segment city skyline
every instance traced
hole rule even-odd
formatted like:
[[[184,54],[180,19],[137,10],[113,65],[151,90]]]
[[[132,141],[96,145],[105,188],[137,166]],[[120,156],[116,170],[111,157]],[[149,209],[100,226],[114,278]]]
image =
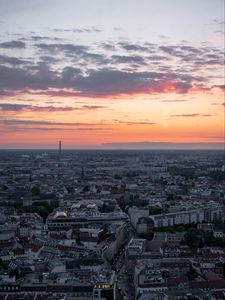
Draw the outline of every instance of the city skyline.
[[[223,63],[224,33],[224,4],[223,0],[185,1],[106,1],[100,0],[64,1],[54,0],[10,1],[0,0],[0,23],[1,27],[0,58],[0,149],[15,148],[40,148],[45,149],[56,148],[61,140],[63,149],[90,148],[131,148],[150,149],[159,144],[162,150],[170,147],[178,149],[182,144],[189,149],[196,149],[197,144],[202,149],[223,149],[224,139],[224,67]]]

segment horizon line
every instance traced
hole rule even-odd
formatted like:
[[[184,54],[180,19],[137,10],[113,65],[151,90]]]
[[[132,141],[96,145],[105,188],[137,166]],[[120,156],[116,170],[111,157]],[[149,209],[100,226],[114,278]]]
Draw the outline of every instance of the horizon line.
[[[82,146],[68,146],[62,147],[62,151],[65,150],[221,150],[225,151],[225,142],[210,143],[212,142],[161,142],[145,141],[140,142],[119,142],[103,143],[98,146],[94,145]],[[0,145],[0,150],[59,150],[58,143],[55,146],[51,145],[47,146],[43,145],[42,144],[40,148],[36,145],[22,146],[17,145],[13,146],[6,145],[2,148]],[[61,142],[63,146],[63,141],[61,141]]]
[[[98,151],[96,150],[103,151],[225,151],[225,149],[221,148],[173,148],[63,148],[61,151],[61,152],[66,151],[86,151],[90,150],[91,151]],[[59,149],[55,148],[0,148],[0,151],[39,151],[37,150],[44,151],[59,151]]]

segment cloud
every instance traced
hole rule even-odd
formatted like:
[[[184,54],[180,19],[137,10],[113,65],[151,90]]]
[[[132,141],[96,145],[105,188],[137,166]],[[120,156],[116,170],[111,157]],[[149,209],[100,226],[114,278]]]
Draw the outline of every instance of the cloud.
[[[160,61],[158,62],[163,61],[168,61],[169,58],[161,55],[162,56],[158,55],[155,54],[147,57],[150,61]]]
[[[159,49],[164,52],[172,56],[174,56],[183,57],[184,55],[182,51],[180,51],[179,47],[175,46],[160,46]]]
[[[141,56],[135,55],[137,56],[132,56],[118,55],[114,55],[110,57],[112,58],[111,59],[113,63],[128,63],[143,64],[141,65],[146,64],[146,63],[143,57]]]
[[[179,114],[169,115],[172,117],[211,117],[214,115],[208,114],[204,114],[195,113],[191,114]]]
[[[143,46],[136,44],[134,44],[125,42],[121,42],[119,43],[118,43],[120,47],[127,51],[143,52],[151,52],[148,46],[146,47],[147,46]]]
[[[212,76],[208,75],[204,77],[200,71],[221,63],[221,51],[211,47],[200,48],[182,44],[165,46],[148,43],[120,42],[118,43],[112,41],[112,43],[107,42],[98,45],[98,54],[94,50],[96,45],[91,46],[72,44],[74,43],[35,43],[33,46],[36,51],[36,59],[32,61],[30,56],[27,60],[16,57],[11,57],[0,55],[0,95],[9,95],[15,93],[24,93],[60,97],[107,97],[145,93],[149,94],[160,93],[186,93],[190,91],[196,92],[205,91],[210,91],[212,87],[222,89],[223,87],[214,83],[213,86],[209,84],[212,80]],[[106,47],[112,50],[118,49],[118,53],[110,56],[104,52]],[[42,38],[48,38],[32,34],[34,39],[38,40]],[[37,54],[37,49],[41,50]],[[139,66],[142,67],[140,72]],[[177,58],[178,62],[174,62]],[[178,66],[175,70],[174,66]]]
[[[15,92],[13,91],[6,90],[2,88],[2,90],[0,87],[0,97],[5,97],[14,96]]]
[[[181,64],[181,61],[184,65],[183,67],[194,66],[201,69],[207,67],[209,67],[213,65],[219,65],[223,66],[224,56],[223,52],[220,50],[215,48],[209,47],[193,47],[193,46],[178,44],[180,45],[173,45],[159,46],[158,48],[158,52],[162,52],[162,56],[161,60],[162,60],[166,57],[165,54],[169,54],[171,60],[172,59],[177,59]],[[158,56],[156,53],[152,55],[153,59],[155,55]]]
[[[223,60],[221,59],[217,56],[217,58],[215,59],[209,59],[201,60],[197,60],[193,63],[195,63],[195,65],[202,66],[219,65],[223,66],[221,65],[223,65]]]
[[[65,111],[86,110],[95,110],[105,108],[105,106],[91,105],[85,105],[78,107],[71,107],[65,106],[67,107],[46,106],[37,106],[21,104],[16,104],[0,103],[0,111],[5,111],[24,112],[28,111],[33,112],[56,112]]]
[[[29,61],[28,60],[24,60],[19,58],[6,56],[7,55],[0,55],[0,64],[9,64],[14,66],[23,65],[29,64]]]
[[[13,127],[11,128],[7,128],[8,133],[9,132],[13,131],[14,132],[21,132],[38,131],[98,131],[113,130],[112,128],[102,127],[94,127],[96,128],[90,127],[73,128],[69,128],[53,127],[28,127],[24,128],[18,127]]]
[[[30,38],[31,40],[36,41],[48,40],[46,41],[50,40],[49,41],[55,40],[53,41],[61,41],[64,39],[56,37],[43,36],[35,35],[31,35]]]
[[[39,55],[39,60],[47,65],[54,65],[54,64],[59,62],[62,61],[58,58],[48,55],[41,55],[40,57]]]
[[[46,106],[36,106],[21,104],[16,104],[0,103],[0,111],[12,111],[19,112],[23,111],[42,112],[48,112],[67,111],[71,111],[76,109],[77,108],[69,107],[64,107]]]
[[[86,76],[78,76],[70,80],[70,84],[66,87],[71,88],[77,91],[79,96],[105,97],[114,95],[125,94],[148,93],[153,93],[162,92],[160,93],[172,92],[185,93],[192,87],[190,83],[184,80],[180,74],[179,79],[176,74],[168,74],[160,72],[128,72],[116,70],[104,69],[102,70],[92,71]],[[172,80],[169,83],[168,80]]]
[[[211,105],[220,105],[225,106],[225,102],[221,103],[222,102],[219,103],[215,102],[217,103],[213,102],[215,103],[211,103]]]
[[[106,143],[102,144],[103,148],[108,149],[138,149],[136,150],[142,149],[157,150],[161,149],[176,150],[194,150],[200,149],[198,150],[205,149],[215,149],[222,150],[225,144],[221,143],[185,143],[165,142],[154,142],[148,141],[150,142],[128,142],[122,143],[124,142]]]
[[[92,105],[84,105],[79,109],[86,110],[95,110],[99,109],[106,108],[106,106]]]
[[[129,121],[131,122],[126,122],[127,125],[154,125],[157,123],[149,122],[135,122]]]
[[[196,60],[203,61],[204,61],[204,55],[208,53],[208,49],[206,48],[203,49],[199,47],[195,47],[187,45],[183,45],[182,44],[178,45],[175,45],[159,46],[158,49],[163,52],[172,56],[172,57],[176,57],[183,60],[185,62],[190,62],[194,63]],[[210,49],[211,52],[214,49]]]
[[[195,54],[201,54],[202,52],[200,49],[192,46],[188,46],[187,45],[183,46],[180,46],[179,48],[184,51],[187,52],[189,52]]]
[[[82,45],[66,44],[57,43],[48,44],[44,43],[35,44],[37,45],[35,46],[42,50],[45,51],[53,53],[58,52],[64,52],[71,55],[74,54],[78,55],[83,53],[87,51],[90,48],[87,46]]]
[[[213,19],[213,22],[219,25],[220,25],[224,26],[225,22],[223,21],[225,20]]]
[[[133,121],[124,121],[116,120],[116,122],[120,124],[133,125],[154,125],[157,123],[146,121],[141,121],[137,122]]]
[[[168,39],[169,37],[170,36],[162,35],[162,34],[158,36],[163,39]]]
[[[107,42],[103,42],[105,43],[101,43],[100,45],[103,49],[111,51],[115,51],[116,49],[115,45],[113,43]]]
[[[4,66],[0,66],[0,90],[19,91],[20,91],[24,89],[43,90],[47,90],[49,86],[57,86],[58,77],[56,76],[58,75],[53,72],[44,70],[42,71],[40,70],[36,72],[35,73],[28,69],[16,68],[11,68]]]
[[[175,100],[163,100],[160,102],[169,102],[167,103],[176,102],[185,102],[188,100],[177,99],[173,99]]]
[[[10,41],[8,42],[4,42],[0,43],[0,48],[10,49],[17,48],[22,49],[26,47],[26,44],[24,42],[20,41]]]
[[[12,119],[8,119],[4,120],[0,120],[0,123],[7,125],[39,125],[58,126],[95,126],[104,125],[106,124],[98,123],[89,123],[71,122],[55,122],[34,120],[30,120]]]
[[[98,54],[89,52],[83,52],[85,53],[81,53],[79,57],[83,59],[85,63],[89,62],[97,64],[101,66],[110,62],[110,61],[106,56],[102,54]]]
[[[113,95],[145,93],[168,93],[172,92],[181,93],[186,93],[193,87],[198,78],[188,75],[164,72],[137,72],[108,69],[94,70],[90,70],[88,74],[82,75],[81,73],[81,69],[70,67],[65,67],[59,74],[59,71],[51,71],[45,63],[40,63],[40,64],[27,69],[19,68],[11,68],[4,66],[0,66],[0,90],[23,91],[27,90],[28,93],[37,90],[37,94],[68,96],[97,97],[108,97]]]
[[[73,92],[75,91],[60,89],[62,90],[54,90],[40,91],[42,92],[37,91],[33,92],[28,90],[25,92],[32,95],[44,95],[50,97],[68,97],[70,98],[78,96],[77,92]]]
[[[72,67],[65,67],[62,71],[61,75],[61,79],[64,84],[66,85],[70,85],[72,83],[74,79],[80,75],[81,75],[81,69]]]
[[[104,31],[99,28],[94,26],[90,27],[87,27],[79,29],[72,29],[72,32],[85,33],[94,33],[92,32],[97,33]]]
[[[224,140],[225,139],[224,135],[220,136],[200,136],[198,137],[203,138],[210,139],[208,138],[213,139],[220,139]]]
[[[108,124],[100,123],[88,123],[82,122],[84,123],[76,122],[56,122],[37,120],[33,120],[13,119],[7,119],[3,120],[0,120],[0,124],[4,126],[3,128],[4,128],[3,132],[17,132],[38,131],[98,131],[113,130],[113,128],[107,127],[105,126]]]
[[[116,31],[123,31],[125,30],[121,27],[114,27],[113,30]]]
[[[83,33],[96,33],[104,31],[99,28],[95,26],[93,26],[91,27],[76,28],[68,29],[62,29],[56,28],[52,29],[52,31],[57,32],[66,32]]]
[[[92,96],[103,96],[119,94],[125,94],[139,92],[146,90],[148,85],[149,80],[151,80],[151,75],[146,74],[126,72],[117,70],[108,70],[104,69],[106,70],[91,71],[88,76],[79,77],[74,81],[74,85],[80,93],[84,95],[84,94]],[[159,74],[155,77],[161,76]],[[152,74],[153,78],[155,74]]]
[[[213,85],[212,88],[218,88],[222,90],[223,91],[225,91],[225,85]]]

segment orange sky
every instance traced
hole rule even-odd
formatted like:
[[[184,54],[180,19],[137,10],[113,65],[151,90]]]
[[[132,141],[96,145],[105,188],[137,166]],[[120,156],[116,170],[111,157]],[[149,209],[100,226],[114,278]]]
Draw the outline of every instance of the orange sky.
[[[144,1],[140,6],[134,0],[115,1],[113,7],[98,0],[95,5],[90,0],[78,1],[65,0],[64,5],[58,0],[48,2],[41,0],[39,7],[35,6],[35,1],[31,0],[29,7],[22,2],[14,2],[14,6],[5,2],[0,12],[1,31],[0,58],[0,148],[56,148],[60,139],[64,148],[104,148],[106,144],[148,142],[199,143],[218,143],[224,143],[224,61],[223,0],[180,1],[176,0],[168,5],[166,1]],[[84,2],[89,4],[85,10]],[[74,11],[73,17],[69,12]]]
[[[52,111],[46,107],[38,112],[34,111],[30,111],[30,107],[26,107],[21,111],[10,111],[4,112],[6,116],[6,121],[2,125],[2,130],[1,135],[5,145],[18,145],[18,147],[38,147],[43,145],[47,147],[56,147],[59,140],[62,140],[64,147],[100,147],[98,146],[105,143],[122,142],[140,142],[144,141],[165,142],[207,142],[214,143],[223,142],[224,107],[223,102],[223,94],[222,90],[217,89],[212,92],[192,92],[185,94],[167,93],[154,95],[148,94],[132,95],[131,98],[122,96],[122,99],[96,99],[94,106],[90,108],[90,99],[76,98],[76,100],[59,98],[56,102],[62,102],[59,107],[65,107],[65,101],[68,107],[74,107],[74,110],[64,111]],[[39,102],[45,104],[41,96]],[[26,106],[28,102],[24,98],[24,102]]]

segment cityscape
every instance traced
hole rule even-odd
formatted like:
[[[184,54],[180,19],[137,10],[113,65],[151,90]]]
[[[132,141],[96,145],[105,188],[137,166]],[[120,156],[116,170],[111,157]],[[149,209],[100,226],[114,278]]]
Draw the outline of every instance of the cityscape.
[[[225,300],[225,88],[224,50],[225,40],[225,0],[57,0],[0,0],[0,300]]]
[[[110,150],[63,150],[60,142],[58,151],[16,150],[0,151],[0,200],[1,206],[0,223],[0,238],[1,276],[0,295],[1,299],[223,299],[225,288],[225,225],[224,221],[225,187],[224,176],[225,172],[224,151],[160,151]]]

